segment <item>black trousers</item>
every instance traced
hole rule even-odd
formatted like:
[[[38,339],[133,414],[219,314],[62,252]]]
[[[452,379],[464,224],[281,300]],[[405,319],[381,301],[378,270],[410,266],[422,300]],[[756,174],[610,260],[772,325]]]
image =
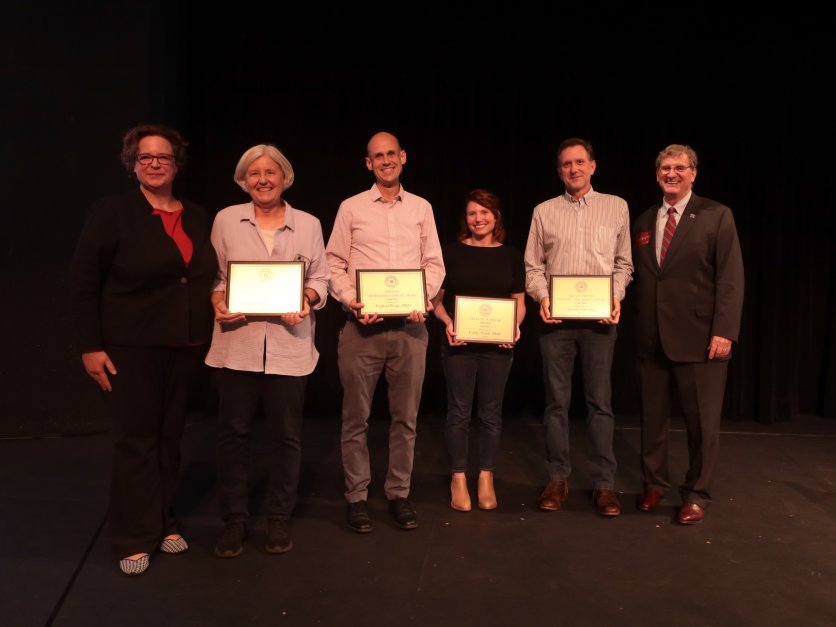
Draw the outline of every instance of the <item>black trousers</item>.
[[[249,516],[249,451],[251,428],[261,399],[263,407],[269,441],[269,478],[264,509],[267,519],[289,520],[296,501],[301,461],[301,440],[304,397],[307,376],[288,376],[224,369],[218,369],[219,408],[218,413],[218,485],[221,517],[226,522],[245,521]]]
[[[683,502],[707,507],[712,500],[711,490],[719,458],[719,445],[722,408],[729,360],[683,363],[672,362],[658,349],[653,357],[640,361],[642,399],[642,455],[642,477],[645,487],[664,493],[672,487],[668,469],[668,430],[671,407],[671,393],[674,388],[684,412],[689,454],[689,467],[680,489]]]
[[[109,536],[114,553],[120,558],[137,553],[152,553],[165,535],[178,532],[173,505],[180,463],[180,448],[189,397],[206,349],[202,347],[141,347],[107,346],[106,351],[113,362],[118,374],[111,376],[112,392],[104,394],[112,422],[113,453],[111,490],[109,508]]]

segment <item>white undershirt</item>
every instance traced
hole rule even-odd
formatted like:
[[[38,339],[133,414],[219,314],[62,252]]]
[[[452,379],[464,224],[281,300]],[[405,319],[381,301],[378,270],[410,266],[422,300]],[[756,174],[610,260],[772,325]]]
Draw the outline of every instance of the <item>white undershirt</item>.
[[[272,253],[274,244],[276,230],[266,230],[260,228],[259,230],[263,241],[269,254]]]

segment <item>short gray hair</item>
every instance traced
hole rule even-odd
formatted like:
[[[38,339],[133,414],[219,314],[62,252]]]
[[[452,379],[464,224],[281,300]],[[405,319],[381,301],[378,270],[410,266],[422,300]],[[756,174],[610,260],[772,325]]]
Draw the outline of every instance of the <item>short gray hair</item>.
[[[244,191],[248,191],[246,185],[246,180],[247,170],[254,161],[264,156],[266,156],[273,160],[279,167],[283,175],[284,183],[284,191],[291,187],[294,181],[294,171],[289,161],[276,146],[269,144],[260,144],[250,148],[243,153],[235,169],[234,180]]]
[[[669,157],[676,157],[680,155],[685,154],[689,160],[691,168],[696,169],[698,164],[697,154],[694,149],[687,145],[671,144],[658,153],[655,164],[657,169],[660,165],[662,160]]]

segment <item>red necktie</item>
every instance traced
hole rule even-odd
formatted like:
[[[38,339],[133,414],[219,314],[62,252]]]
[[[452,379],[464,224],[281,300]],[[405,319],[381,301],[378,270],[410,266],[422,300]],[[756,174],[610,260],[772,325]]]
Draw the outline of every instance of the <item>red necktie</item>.
[[[661,266],[664,261],[675,231],[677,224],[675,218],[675,207],[669,207],[668,212],[668,217],[665,225],[663,237],[661,245],[659,264]]]

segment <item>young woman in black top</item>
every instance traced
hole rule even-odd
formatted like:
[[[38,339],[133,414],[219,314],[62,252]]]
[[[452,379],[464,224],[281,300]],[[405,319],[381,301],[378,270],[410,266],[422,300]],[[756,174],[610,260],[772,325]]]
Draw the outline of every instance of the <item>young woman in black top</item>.
[[[456,295],[484,297],[514,297],[517,302],[517,324],[515,341],[519,341],[519,326],[524,316],[525,269],[522,255],[518,250],[503,244],[505,233],[499,198],[489,191],[478,189],[468,193],[458,242],[446,246],[443,250],[446,274],[442,287],[434,301],[434,314],[446,327],[446,341],[442,345],[442,360],[447,387],[448,408],[445,438],[450,461],[451,483],[451,508],[467,512],[472,508],[466,477],[469,426],[475,388],[478,415],[481,422],[480,435],[480,471],[478,481],[478,504],[481,509],[493,509],[498,506],[493,481],[493,473],[501,433],[502,406],[505,387],[513,359],[513,344],[468,344],[455,338],[453,319]]]

